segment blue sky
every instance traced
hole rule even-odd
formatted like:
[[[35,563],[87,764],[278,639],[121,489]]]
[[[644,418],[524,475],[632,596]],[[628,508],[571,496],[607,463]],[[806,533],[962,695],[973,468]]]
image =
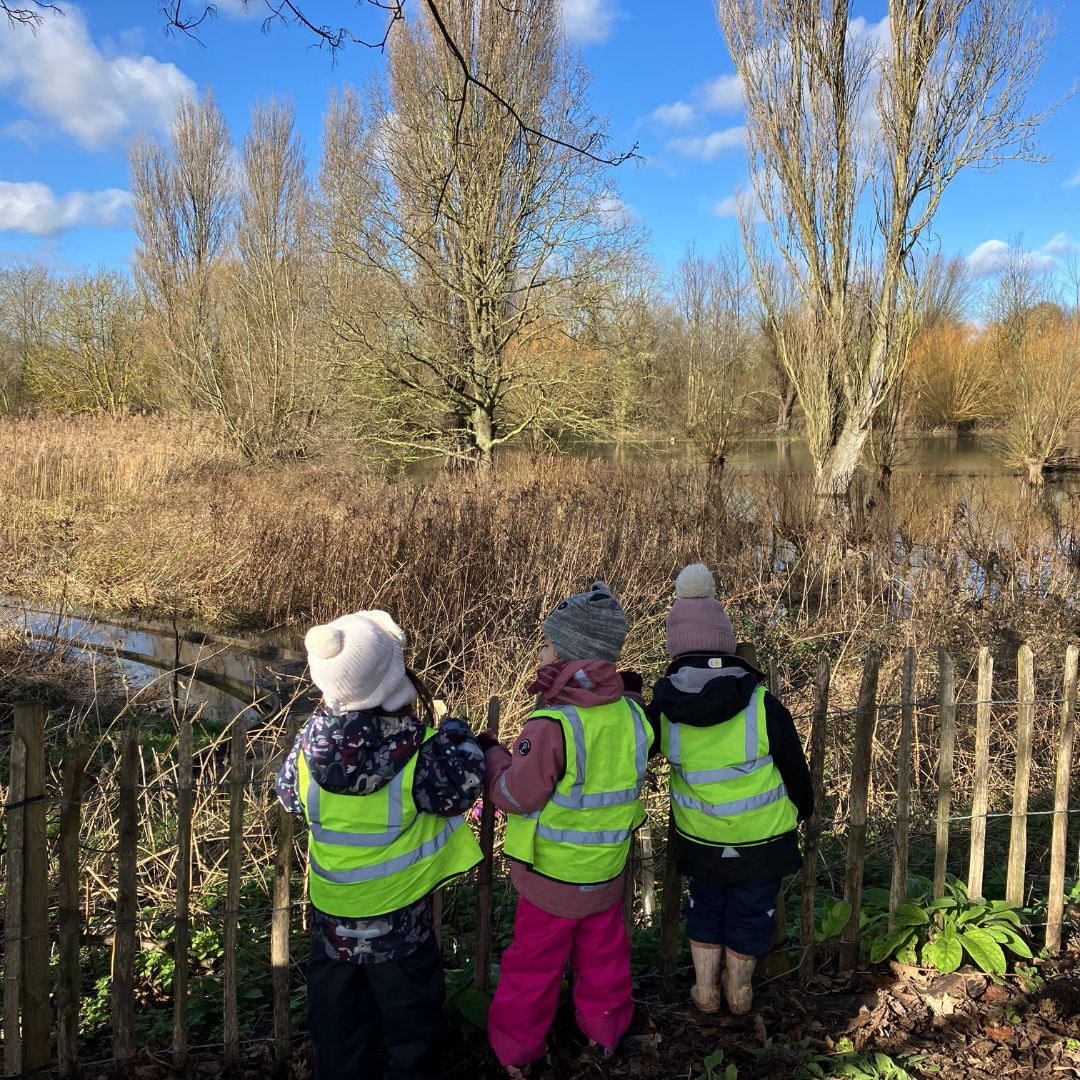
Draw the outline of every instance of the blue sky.
[[[258,0],[245,15],[239,0],[219,0],[219,18],[200,29],[203,44],[163,34],[159,0],[85,0],[64,19],[49,19],[35,38],[25,29],[0,25],[0,259],[36,256],[59,268],[102,262],[119,265],[127,259],[133,239],[128,223],[126,148],[140,127],[162,135],[177,92],[213,86],[238,142],[256,96],[292,94],[312,163],[317,157],[321,113],[330,85],[362,82],[383,63],[379,53],[353,46],[340,55],[336,66],[298,29],[278,26],[263,34]],[[709,0],[563,0],[568,30],[595,74],[594,107],[609,114],[615,143],[623,149],[637,143],[646,162],[617,169],[622,198],[649,230],[652,250],[670,267],[691,242],[707,252],[737,235],[732,194],[745,179],[738,86]],[[934,226],[943,250],[968,255],[977,271],[991,269],[997,245],[1019,236],[1048,263],[1080,243],[1080,98],[1073,98],[1043,129],[1040,149],[1053,155],[1047,163],[1010,162],[991,173],[967,172],[952,183]],[[1046,105],[1069,94],[1080,72],[1080,9],[1080,3],[1053,7],[1060,29],[1035,89],[1034,105]],[[304,9],[313,19],[378,34],[378,15],[347,0],[307,0]],[[857,9],[869,25],[880,20],[886,9],[882,2]]]

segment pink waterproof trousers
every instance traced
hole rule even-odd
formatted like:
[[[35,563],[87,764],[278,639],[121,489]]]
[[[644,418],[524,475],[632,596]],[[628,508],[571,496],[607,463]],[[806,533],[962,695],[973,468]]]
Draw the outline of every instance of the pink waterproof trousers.
[[[555,1015],[566,958],[577,976],[573,990],[577,1024],[587,1037],[606,1047],[614,1045],[629,1027],[633,1012],[630,943],[623,921],[622,905],[617,902],[605,911],[579,919],[557,917],[519,897],[512,943],[502,956],[500,978],[489,1014],[489,1036],[492,1048],[503,1065],[522,1066],[544,1056],[546,1035]]]

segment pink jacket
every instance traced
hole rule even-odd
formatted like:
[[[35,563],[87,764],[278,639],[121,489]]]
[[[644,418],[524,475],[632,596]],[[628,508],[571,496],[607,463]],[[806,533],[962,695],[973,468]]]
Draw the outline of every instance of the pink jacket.
[[[485,795],[507,814],[527,814],[543,809],[565,770],[566,759],[561,726],[542,716],[526,721],[510,752],[500,745],[485,751]],[[641,703],[639,691],[640,678],[631,673],[620,673],[609,660],[566,661],[542,667],[529,691],[542,694],[543,705],[571,704],[586,707],[607,704],[625,695]],[[605,910],[621,900],[624,872],[616,879],[601,886],[579,886],[553,881],[533,872],[516,860],[511,867],[511,880],[518,893],[549,914],[565,918],[582,918]]]

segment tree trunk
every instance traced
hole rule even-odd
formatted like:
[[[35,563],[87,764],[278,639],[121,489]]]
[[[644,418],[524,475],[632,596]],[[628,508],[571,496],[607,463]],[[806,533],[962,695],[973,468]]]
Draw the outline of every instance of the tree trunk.
[[[493,467],[493,456],[494,438],[492,417],[483,409],[477,405],[472,412],[471,426],[473,438],[479,459],[480,468],[486,471]]]
[[[865,442],[869,432],[869,426],[856,425],[849,420],[834,443],[820,463],[815,484],[815,494],[819,501],[841,508],[847,507],[853,477],[861,459]]]
[[[788,383],[787,387],[779,396],[779,404],[778,415],[775,430],[779,432],[785,432],[791,429],[792,413],[796,397],[796,391],[793,383]]]
[[[1027,483],[1033,486],[1041,486],[1044,481],[1044,477],[1043,472],[1045,463],[1040,459],[1029,459],[1025,461],[1028,470]]]

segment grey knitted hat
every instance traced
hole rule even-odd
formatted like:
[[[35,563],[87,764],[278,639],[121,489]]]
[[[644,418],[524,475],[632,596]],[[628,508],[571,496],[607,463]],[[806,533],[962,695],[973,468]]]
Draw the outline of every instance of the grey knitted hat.
[[[620,657],[627,632],[627,622],[625,613],[604,582],[596,580],[585,593],[573,595],[562,601],[543,621],[542,630],[561,660],[577,660],[598,659],[616,662]]]

